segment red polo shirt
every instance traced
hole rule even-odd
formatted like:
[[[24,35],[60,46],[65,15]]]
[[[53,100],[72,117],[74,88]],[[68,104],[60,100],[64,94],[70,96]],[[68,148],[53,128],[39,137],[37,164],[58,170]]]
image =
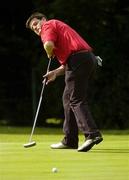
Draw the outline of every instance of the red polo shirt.
[[[92,49],[82,37],[73,29],[68,25],[58,20],[53,19],[48,21],[47,20],[44,24],[43,22],[41,33],[41,39],[44,44],[47,41],[53,41],[55,46],[54,51],[54,53],[61,65],[62,64],[66,64],[68,58],[71,54],[80,50],[87,50],[91,51]]]

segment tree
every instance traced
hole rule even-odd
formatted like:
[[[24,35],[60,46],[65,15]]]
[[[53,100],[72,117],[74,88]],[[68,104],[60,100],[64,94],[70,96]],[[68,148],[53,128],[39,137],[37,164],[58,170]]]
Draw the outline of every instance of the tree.
[[[77,1],[71,0],[67,3],[63,0],[38,0],[36,1],[32,0],[27,3],[22,2],[20,5],[18,1],[12,8],[6,6],[8,14],[2,16],[4,20],[0,26],[2,31],[0,34],[1,46],[0,50],[1,56],[4,60],[8,60],[5,66],[9,65],[10,58],[16,60],[18,57],[24,63],[19,66],[23,67],[17,71],[16,61],[13,61],[14,74],[19,74],[18,78],[22,74],[23,85],[25,93],[22,94],[22,102],[18,94],[17,99],[20,108],[17,112],[17,119],[23,115],[21,119],[24,119],[25,124],[28,114],[32,114],[32,109],[30,104],[32,104],[32,98],[35,94],[35,101],[34,110],[36,106],[41,87],[42,75],[45,72],[47,64],[46,55],[42,48],[42,45],[39,39],[32,33],[25,29],[25,22],[28,16],[34,11],[40,11],[47,15],[50,18],[56,18],[64,21],[69,24],[82,35],[84,39],[86,39],[93,48],[96,55],[100,55],[103,60],[103,67],[98,69],[92,89],[92,94],[90,102],[91,108],[96,119],[100,127],[107,128],[125,128],[129,127],[129,123],[127,120],[129,117],[128,113],[129,109],[128,103],[129,103],[128,93],[129,85],[128,80],[129,82],[128,68],[129,62],[127,53],[129,45],[129,2],[126,0],[123,2],[119,0],[100,0],[96,1],[84,0]],[[60,98],[62,93],[64,84],[62,83],[62,79],[59,78],[56,82],[52,83],[45,91],[45,101],[43,111],[40,116],[41,122],[46,118],[51,117],[60,117],[63,112]],[[5,98],[6,96],[6,92],[5,88],[1,88],[0,94]],[[3,87],[3,83],[7,85],[8,83],[7,79],[1,79],[1,87]],[[8,66],[8,72],[11,78],[12,66]],[[35,81],[31,81],[31,72],[34,76],[36,85],[32,84]],[[32,91],[34,88],[36,93],[31,94],[31,84],[34,85]],[[53,68],[58,65],[55,60],[51,68]],[[25,102],[24,104],[25,97],[29,97]],[[8,25],[6,22],[10,17]],[[20,111],[24,105],[24,110]],[[18,87],[13,85],[15,89]],[[3,108],[2,107],[1,113],[2,115]],[[9,89],[12,88],[11,84]]]

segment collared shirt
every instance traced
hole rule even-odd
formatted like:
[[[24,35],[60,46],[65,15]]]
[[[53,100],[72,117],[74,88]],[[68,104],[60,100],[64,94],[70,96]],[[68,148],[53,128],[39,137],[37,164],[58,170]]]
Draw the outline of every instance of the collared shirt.
[[[42,42],[45,43],[46,41],[50,41],[54,42],[55,47],[54,50],[54,54],[57,58],[60,64],[61,64],[65,65],[69,56],[73,53],[82,50],[86,50],[91,51],[92,49],[84,39],[73,29],[68,25],[63,22],[58,20],[52,19],[53,20],[46,21],[42,26],[41,34],[40,34]]]

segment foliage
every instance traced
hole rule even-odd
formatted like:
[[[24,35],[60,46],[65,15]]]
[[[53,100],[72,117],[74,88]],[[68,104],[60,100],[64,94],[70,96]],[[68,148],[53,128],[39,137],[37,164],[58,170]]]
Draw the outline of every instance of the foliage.
[[[128,95],[129,85],[129,76],[128,71],[129,63],[129,59],[127,54],[129,45],[129,4],[128,0],[123,1],[117,0],[100,0],[96,1],[84,0],[77,1],[71,0],[67,2],[63,0],[38,0],[36,1],[32,0],[27,3],[22,2],[22,5],[18,2],[11,8],[3,6],[9,16],[9,22],[7,25],[8,16],[3,16],[4,21],[1,22],[0,29],[1,30],[0,37],[1,42],[0,49],[1,59],[3,60],[1,63],[1,72],[0,94],[2,98],[0,105],[1,119],[13,117],[11,119],[13,123],[22,124],[29,124],[29,119],[26,123],[27,118],[32,119],[31,115],[36,109],[36,105],[37,105],[41,87],[42,76],[45,72],[47,64],[47,58],[39,38],[31,32],[25,29],[25,21],[33,11],[41,11],[49,17],[47,18],[54,18],[62,20],[69,24],[71,26],[84,37],[94,49],[94,53],[101,56],[103,60],[103,67],[98,69],[94,82],[91,87],[92,95],[91,94],[90,105],[95,119],[101,128],[125,128],[129,127],[128,119],[129,105],[128,107],[129,99]],[[47,118],[51,118],[53,115],[56,118],[62,118],[63,110],[61,99],[64,85],[63,76],[46,88],[43,107],[42,106],[39,124],[43,122]],[[5,78],[4,72],[9,73],[9,78]],[[52,67],[53,68],[58,65],[54,60]],[[12,98],[13,100],[13,106],[11,105],[7,105],[10,100],[12,104]]]

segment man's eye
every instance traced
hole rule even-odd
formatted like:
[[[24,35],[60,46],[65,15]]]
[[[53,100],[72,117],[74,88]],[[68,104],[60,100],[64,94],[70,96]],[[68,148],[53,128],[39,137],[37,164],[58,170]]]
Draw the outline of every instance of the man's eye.
[[[37,24],[37,22],[34,22],[32,26],[36,26]]]

